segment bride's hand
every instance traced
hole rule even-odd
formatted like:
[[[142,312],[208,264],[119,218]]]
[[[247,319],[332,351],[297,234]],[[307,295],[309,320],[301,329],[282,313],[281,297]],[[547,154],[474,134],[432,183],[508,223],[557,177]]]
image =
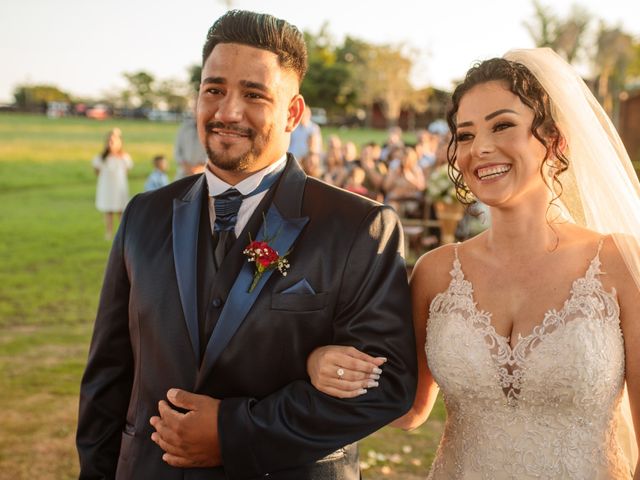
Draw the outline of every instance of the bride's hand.
[[[307,371],[312,383],[315,388],[324,393],[339,398],[352,398],[366,393],[367,389],[377,387],[379,378],[382,371],[380,367],[387,361],[385,357],[373,357],[362,352],[353,347],[330,345],[315,349],[309,356],[307,360]]]

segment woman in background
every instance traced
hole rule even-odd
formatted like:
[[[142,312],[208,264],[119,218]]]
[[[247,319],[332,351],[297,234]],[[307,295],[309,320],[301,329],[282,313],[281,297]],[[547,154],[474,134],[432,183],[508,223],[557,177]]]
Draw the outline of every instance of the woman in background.
[[[422,218],[424,205],[424,192],[426,184],[423,172],[419,165],[416,151],[411,147],[399,147],[391,150],[389,154],[390,159],[389,172],[384,179],[382,186],[385,196],[384,202],[394,208],[401,217]]]

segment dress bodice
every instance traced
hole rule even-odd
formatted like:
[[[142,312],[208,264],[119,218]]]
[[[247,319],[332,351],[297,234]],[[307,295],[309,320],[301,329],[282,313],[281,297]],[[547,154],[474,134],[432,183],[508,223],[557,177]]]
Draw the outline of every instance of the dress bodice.
[[[624,384],[624,346],[619,317],[620,312],[615,291],[607,292],[601,284],[599,251],[590,263],[584,276],[574,281],[569,296],[561,309],[547,311],[541,324],[511,347],[509,339],[497,333],[491,323],[491,313],[479,309],[473,297],[473,286],[464,276],[456,249],[449,287],[434,298],[430,306],[427,328],[426,352],[430,370],[443,393],[447,414],[445,429],[429,478],[434,479],[630,479],[629,467],[616,439],[617,417]]]

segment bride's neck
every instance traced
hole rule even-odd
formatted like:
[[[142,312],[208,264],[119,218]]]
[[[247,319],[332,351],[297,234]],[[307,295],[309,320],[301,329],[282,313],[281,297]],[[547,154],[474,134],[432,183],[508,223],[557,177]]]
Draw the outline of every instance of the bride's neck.
[[[548,218],[547,206],[535,205],[526,205],[519,208],[509,209],[491,209],[491,227],[486,235],[486,248],[491,252],[518,256],[525,255],[533,255],[537,253],[552,252],[558,245],[559,237],[558,224],[551,222]]]

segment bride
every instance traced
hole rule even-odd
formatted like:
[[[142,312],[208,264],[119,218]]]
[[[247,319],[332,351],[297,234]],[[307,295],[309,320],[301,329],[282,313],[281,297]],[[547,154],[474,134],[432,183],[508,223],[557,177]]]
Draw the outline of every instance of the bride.
[[[453,136],[449,148],[450,173],[464,204],[476,198],[491,208],[491,228],[464,243],[444,246],[421,256],[410,279],[420,374],[414,407],[392,425],[411,430],[426,420],[441,388],[447,411],[446,427],[428,478],[433,479],[631,479],[636,466],[632,459],[637,443],[628,414],[640,423],[640,252],[636,235],[640,234],[640,186],[627,154],[609,120],[574,70],[549,49],[513,50],[503,58],[491,59],[474,66],[454,92],[448,122]],[[327,346],[313,351],[307,363],[312,384],[327,394],[346,398],[361,395],[384,380],[384,359],[374,358],[347,346]]]

